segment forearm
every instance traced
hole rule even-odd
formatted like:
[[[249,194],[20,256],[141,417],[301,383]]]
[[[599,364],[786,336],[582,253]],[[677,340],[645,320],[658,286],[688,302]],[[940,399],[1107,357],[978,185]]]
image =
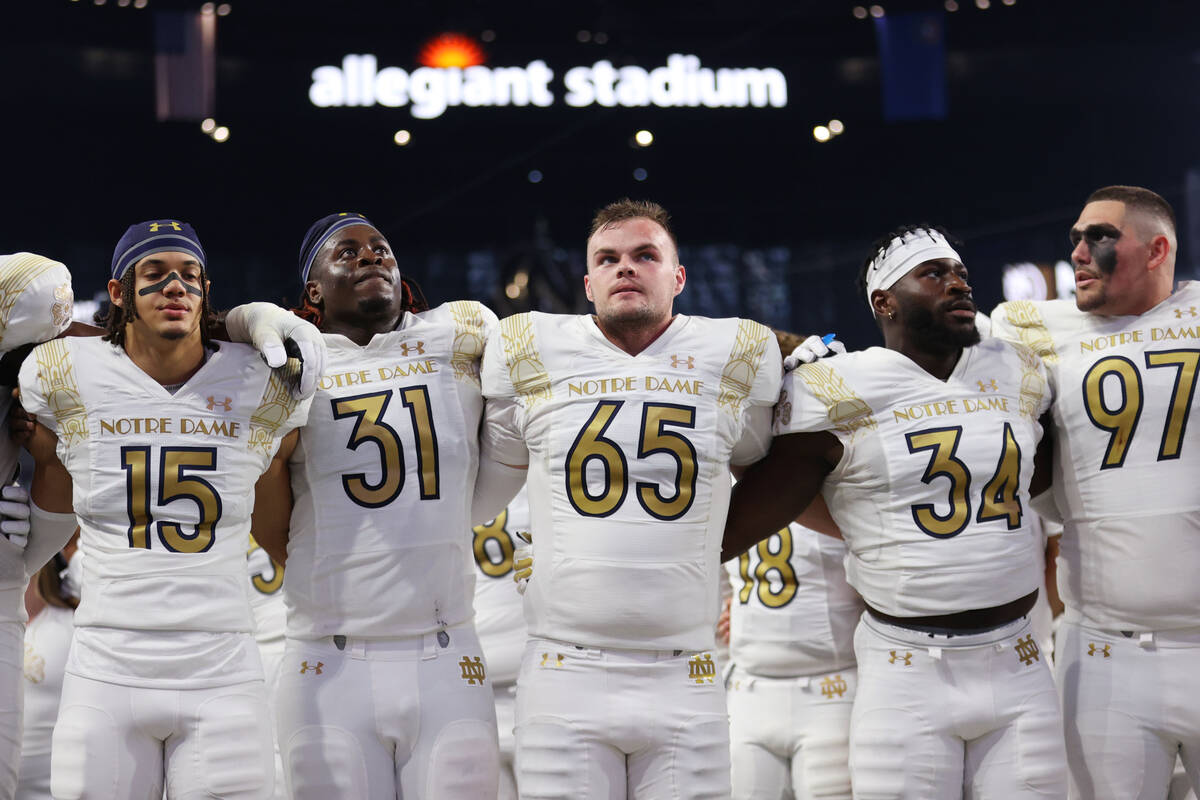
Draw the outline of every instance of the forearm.
[[[472,500],[472,525],[478,525],[495,518],[508,504],[524,485],[528,471],[527,467],[504,464],[481,454]]]
[[[72,511],[58,512],[40,508],[35,498],[30,507],[30,530],[29,541],[22,554],[26,574],[33,575],[67,544],[78,528],[76,517]]]

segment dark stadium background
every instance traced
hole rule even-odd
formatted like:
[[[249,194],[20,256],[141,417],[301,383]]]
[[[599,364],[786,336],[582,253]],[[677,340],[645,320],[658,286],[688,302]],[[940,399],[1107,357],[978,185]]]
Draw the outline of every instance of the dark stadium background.
[[[891,122],[884,118],[882,75],[928,81],[928,64],[881,63],[875,18],[857,2],[597,2],[543,3],[230,0],[228,14],[217,18],[214,119],[231,133],[218,144],[194,121],[155,119],[155,14],[201,11],[202,2],[95,0],[5,0],[0,11],[0,139],[4,151],[0,251],[33,250],[66,261],[81,299],[104,287],[113,245],[130,222],[167,215],[193,222],[207,247],[216,305],[297,297],[296,251],[308,223],[327,212],[354,209],[371,216],[433,301],[475,297],[502,314],[529,308],[582,312],[583,239],[593,209],[622,195],[656,199],[673,212],[690,281],[677,307],[691,313],[747,316],[805,332],[835,330],[853,347],[877,343],[877,334],[852,284],[871,240],[900,222],[939,221],[961,238],[981,309],[999,301],[1002,266],[1025,260],[1050,265],[1068,255],[1067,230],[1090,190],[1112,182],[1145,185],[1165,195],[1181,217],[1181,277],[1194,275],[1200,225],[1200,128],[1200,4],[1190,0],[959,0],[953,13],[941,2],[880,2],[886,20],[929,11],[943,28],[944,117]],[[408,108],[316,108],[307,99],[313,69],[361,52],[411,71],[425,43],[449,31],[477,40],[489,66],[520,66],[541,58],[555,71],[552,108],[451,108],[434,120],[414,119]],[[562,103],[562,73],[601,59],[653,69],[673,53],[694,54],[708,67],[775,67],[788,78],[786,108],[569,108]],[[815,141],[812,128],[836,117],[846,130],[825,144]],[[514,299],[504,292],[519,272],[529,280]],[[639,128],[655,135],[648,149],[631,143]],[[392,141],[400,128],[412,132],[407,147]]]

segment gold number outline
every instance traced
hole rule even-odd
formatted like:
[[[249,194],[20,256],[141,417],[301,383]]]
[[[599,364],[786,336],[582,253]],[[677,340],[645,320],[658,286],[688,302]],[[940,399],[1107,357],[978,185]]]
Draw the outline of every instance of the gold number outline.
[[[513,555],[516,548],[507,527],[508,511],[506,507],[495,519],[473,527],[473,552],[477,565],[483,574],[490,578],[497,579],[507,576],[513,570]],[[501,551],[501,560],[497,562],[491,560],[486,548],[487,541],[496,541]]]
[[[603,436],[626,401],[603,400],[598,402],[592,414],[579,432],[567,453],[565,476],[567,497],[572,506],[580,515],[601,518],[607,517],[616,512],[622,505],[628,492],[628,464],[625,456],[619,445]],[[594,496],[587,490],[586,471],[589,461],[594,458],[600,460],[604,470],[604,487],[600,495]],[[577,452],[586,438],[588,442],[602,444],[605,449],[587,446],[587,450]],[[597,510],[586,510],[578,500],[580,494],[585,503],[595,506]],[[619,494],[614,501],[612,496],[615,486],[619,486]],[[604,415],[597,430],[592,431],[593,426]],[[614,472],[620,472],[620,481],[614,481]],[[605,452],[615,453],[617,458],[604,455]]]
[[[1180,459],[1182,445],[1195,394],[1197,365],[1200,360],[1200,349],[1177,349],[1164,351],[1147,351],[1144,355],[1147,369],[1175,366],[1177,370],[1172,390],[1170,407],[1165,421],[1157,459],[1159,461]],[[1180,394],[1186,394],[1185,400]]]
[[[764,607],[775,609],[786,607],[794,600],[798,590],[798,577],[789,560],[794,552],[794,543],[790,528],[784,528],[777,532],[780,542],[780,548],[777,552],[770,549],[770,537],[759,542],[756,548],[760,560],[753,571],[757,582],[757,597]],[[773,592],[767,576],[772,570],[779,573],[781,583],[780,592]]]
[[[214,486],[202,477],[184,473],[187,469],[216,472],[217,450],[216,446],[198,447],[179,447],[160,447],[158,505],[162,507],[178,499],[190,499],[197,503],[200,517],[192,534],[186,534],[178,523],[159,521],[157,525],[159,540],[169,552],[200,553],[210,550],[215,539],[216,525],[223,515],[223,505],[219,494]],[[188,454],[208,457],[200,459],[189,458]],[[189,491],[179,487],[197,487]]]
[[[1122,467],[1140,420],[1143,404],[1143,390],[1140,372],[1131,360],[1122,356],[1109,356],[1096,361],[1085,375],[1082,382],[1083,402],[1086,413],[1094,426],[1109,433],[1110,437],[1100,466],[1101,470],[1118,468]],[[1121,404],[1114,412],[1106,406],[1102,386],[1105,378],[1110,375],[1116,375],[1121,391]],[[1098,419],[1094,406],[1098,406],[1108,419],[1120,420],[1132,414],[1132,420],[1127,427],[1127,432],[1121,437],[1122,425],[1106,425]],[[1135,392],[1130,393],[1129,372],[1133,377]],[[1118,364],[1127,365],[1128,373],[1120,368]],[[1134,404],[1133,410],[1129,411],[1131,398]]]
[[[150,492],[148,470],[150,454],[150,446],[123,446],[120,450],[122,468],[126,473],[126,504],[130,523],[127,534],[130,548],[151,549],[149,530],[153,522],[153,518],[150,508]],[[136,454],[141,457],[131,461],[130,454]],[[136,502],[140,496],[140,503]]]
[[[970,472],[966,465],[956,457],[957,448],[962,431],[962,426],[950,426],[905,434],[906,442],[910,453],[916,454],[926,450],[932,450],[921,481],[930,486],[935,477],[946,477],[951,483],[949,492],[950,508],[946,515],[939,515],[933,503],[913,504],[910,511],[918,528],[931,537],[942,539],[952,538],[963,531],[971,519]],[[948,527],[941,531],[931,530],[930,525],[945,526],[961,516],[961,522],[952,528]],[[946,469],[934,466],[956,464],[962,475],[956,476]],[[945,453],[946,446],[940,434],[951,434],[949,453]],[[917,438],[933,437],[929,444],[915,444]]]
[[[433,419],[429,393],[426,385],[417,385],[400,390],[401,402],[409,411],[415,437],[418,481],[420,488],[420,498],[424,500],[440,499],[440,454],[436,429]]]
[[[180,499],[190,499],[197,503],[199,514],[194,533],[186,535],[178,523],[159,521],[155,524],[151,504],[150,446],[123,446],[120,450],[122,468],[126,473],[126,505],[130,523],[127,532],[129,548],[151,550],[150,530],[153,526],[161,543],[169,552],[198,553],[208,551],[215,540],[217,524],[223,513],[223,503],[215,487],[202,477],[184,473],[190,469],[216,472],[217,447],[160,447],[158,496],[157,505],[161,507]],[[199,461],[184,458],[185,453],[208,456]],[[200,487],[190,491],[182,487]]]
[[[266,579],[262,571],[252,574],[251,581],[253,588],[261,594],[270,596],[278,592],[282,587],[284,580],[285,568],[267,554],[268,559],[273,569],[271,579]],[[261,548],[251,534],[250,542],[251,546],[249,550],[248,555]]]
[[[690,406],[664,403],[644,403],[639,439],[637,459],[643,459],[655,454],[664,453],[672,457],[677,464],[675,497],[664,499],[659,490],[659,484],[643,481],[636,482],[636,495],[641,506],[652,517],[666,521],[676,520],[686,514],[693,504],[698,473],[697,456],[694,445],[683,434],[664,430],[664,425],[674,425],[690,429],[695,429],[696,408]],[[652,506],[656,504],[668,509],[678,505],[682,500],[682,508],[677,511],[656,511]],[[671,419],[671,412],[682,412],[682,418]],[[682,442],[687,451],[680,452],[678,442]],[[647,446],[648,438],[655,446]],[[654,432],[649,431],[653,422]]]
[[[1020,527],[1024,509],[1020,499],[1020,471],[1022,451],[1009,422],[1004,422],[1003,445],[994,473],[981,490],[980,505],[976,518],[976,522],[983,523],[996,519],[1006,519],[1008,530],[1014,530]]]
[[[744,605],[749,602],[755,582],[750,570],[750,560],[749,551],[739,554],[739,573],[743,581],[743,585],[738,594],[739,603]]]

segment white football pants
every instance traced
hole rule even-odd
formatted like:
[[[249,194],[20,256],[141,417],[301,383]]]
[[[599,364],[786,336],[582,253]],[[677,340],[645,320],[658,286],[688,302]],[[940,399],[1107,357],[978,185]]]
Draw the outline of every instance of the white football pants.
[[[1015,800],[1019,798],[1063,798],[1066,794],[1066,770],[1061,717],[1052,676],[1025,617],[989,632],[967,635],[937,635],[921,633],[878,621],[865,613],[855,633],[859,684],[851,721],[850,767],[855,800]]]
[[[735,800],[780,800],[790,790],[794,800],[849,800],[852,795],[848,760],[851,710],[857,684],[856,669],[796,678],[773,678],[752,675],[734,666],[728,681],[728,703],[730,719],[732,795]]]
[[[1178,754],[1193,787],[1200,782],[1200,629],[1124,634],[1064,621],[1058,631],[1056,672],[1062,695],[1072,798],[1136,800],[1166,798]]]
[[[18,784],[18,769],[20,765],[23,722],[23,699],[24,623],[8,621],[0,623],[0,800],[12,800]]]
[[[552,640],[530,639],[527,644],[518,681],[516,720],[516,778],[522,800],[727,800],[730,794],[728,721],[723,684],[711,653],[591,649]]]
[[[185,690],[133,687],[92,680],[68,673],[64,678],[60,710],[52,738],[51,791],[56,800],[161,800],[165,786],[168,800],[207,800],[212,797],[263,800],[271,797],[274,779],[273,751],[265,688],[261,680],[220,687]]]
[[[339,649],[333,637],[310,641],[288,639],[279,673],[276,698],[279,740],[289,792],[294,800],[330,800],[335,797],[366,800],[488,800],[496,797],[499,761],[493,692],[472,623],[437,632],[401,639],[372,640],[347,638]]]

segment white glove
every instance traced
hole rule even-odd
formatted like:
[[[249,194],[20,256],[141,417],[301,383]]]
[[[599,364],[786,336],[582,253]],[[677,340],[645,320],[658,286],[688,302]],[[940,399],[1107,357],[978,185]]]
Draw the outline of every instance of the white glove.
[[[836,339],[833,334],[827,334],[823,337],[811,335],[800,344],[783,361],[785,371],[791,371],[801,364],[811,363],[823,357],[846,353],[845,345]]]
[[[306,399],[313,394],[324,371],[326,356],[326,347],[322,334],[313,324],[272,303],[257,302],[236,306],[226,315],[226,330],[232,341],[250,344],[258,350],[266,363],[274,369],[282,369],[296,399]],[[295,364],[289,364],[290,357],[298,360],[299,380],[293,379]]]
[[[30,527],[30,518],[29,495],[26,489],[16,484],[0,487],[0,531],[9,541],[23,549],[27,546]]]
[[[514,550],[513,561],[513,579],[516,583],[518,593],[523,595],[532,576],[533,568],[532,537],[528,532],[517,531],[516,536],[525,543]]]

